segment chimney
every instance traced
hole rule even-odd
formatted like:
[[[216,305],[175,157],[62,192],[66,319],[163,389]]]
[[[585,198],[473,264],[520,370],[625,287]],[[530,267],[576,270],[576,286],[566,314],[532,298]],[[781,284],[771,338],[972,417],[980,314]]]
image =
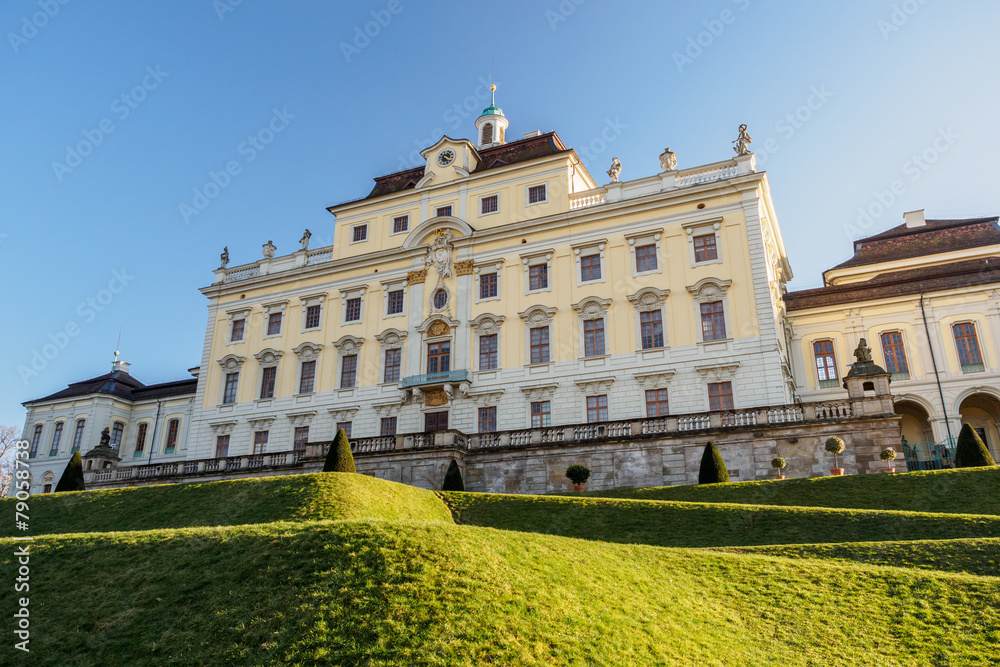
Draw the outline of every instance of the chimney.
[[[537,137],[542,135],[540,134],[542,134],[540,130],[533,130],[535,131],[531,131],[524,134],[524,138],[527,139]]]
[[[908,228],[916,228],[926,226],[926,222],[923,209],[904,213],[905,226]]]
[[[113,362],[112,372],[120,371],[127,374],[129,372],[130,364],[126,362],[117,360]]]

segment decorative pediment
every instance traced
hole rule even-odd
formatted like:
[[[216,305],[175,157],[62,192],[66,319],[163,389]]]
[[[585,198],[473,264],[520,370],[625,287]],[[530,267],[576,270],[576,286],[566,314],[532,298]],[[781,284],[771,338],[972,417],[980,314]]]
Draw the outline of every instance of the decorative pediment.
[[[253,355],[263,367],[267,367],[276,366],[283,353],[284,352],[270,348],[266,348]]]
[[[475,332],[479,335],[489,335],[499,333],[501,326],[505,320],[505,316],[488,313],[484,313],[474,319],[470,323]]]
[[[373,405],[374,410],[379,417],[397,416],[399,413],[402,406],[400,402],[394,402],[392,403],[385,403]]]
[[[432,238],[428,243],[429,236],[436,238],[438,234],[447,231],[451,233],[452,239],[458,239],[471,236],[475,231],[468,223],[461,219],[453,216],[439,216],[430,218],[413,229],[407,236],[403,243],[403,248],[410,250],[433,242]]]
[[[635,374],[634,378],[641,387],[646,390],[659,389],[666,387],[670,382],[675,373],[671,370],[652,373]]]
[[[694,369],[702,375],[707,382],[723,382],[733,379],[740,365],[737,361],[727,363],[698,366]]]
[[[292,350],[301,361],[308,361],[316,359],[318,357],[318,353],[325,347],[321,344],[309,342],[304,342]]]
[[[235,420],[226,420],[228,421],[212,422],[209,425],[216,435],[231,435],[237,423]]]
[[[504,390],[499,390],[472,394],[471,392],[467,397],[476,405],[482,407],[496,406],[504,394]]]
[[[721,299],[725,294],[732,281],[730,280],[723,280],[712,277],[708,277],[700,280],[693,285],[687,286],[686,289],[699,301],[712,301]]]
[[[653,287],[646,287],[627,297],[637,311],[646,312],[662,308],[668,295],[670,294],[670,290],[663,290]]]
[[[329,408],[329,412],[335,421],[338,422],[353,421],[354,417],[360,408],[359,406],[349,406],[345,407],[341,407]]]
[[[225,372],[238,372],[246,360],[245,357],[230,354],[220,359],[218,363],[220,364]]]
[[[551,322],[557,309],[553,307],[549,307],[538,305],[530,308],[518,314],[529,326],[543,326]]]
[[[591,395],[607,393],[610,389],[614,381],[614,377],[607,377],[603,378],[580,380],[576,381],[577,387],[585,394]]]
[[[376,340],[379,342],[382,349],[393,349],[402,347],[407,334],[406,332],[394,328],[390,328],[375,336]]]
[[[418,332],[429,337],[447,336],[451,334],[452,330],[458,327],[459,323],[458,321],[441,314],[437,314],[431,316],[420,325],[417,329]]]
[[[316,414],[316,411],[302,411],[304,412],[287,413],[286,416],[292,423],[294,427],[310,426],[312,421]]]
[[[345,335],[333,344],[341,355],[346,355],[357,354],[364,342],[365,339],[349,335]]]
[[[523,386],[522,385],[521,390],[530,401],[551,400],[558,385],[556,384],[545,384],[547,385]]]
[[[453,139],[444,134],[437,142],[419,153],[426,159],[423,178],[417,183],[417,190],[432,183],[436,185],[466,177],[475,170],[481,161],[481,157],[473,144],[465,139]]]
[[[275,418],[274,414],[269,416],[257,417],[249,419],[249,423],[253,431],[260,431],[269,430]]]
[[[605,317],[612,300],[595,297],[588,297],[575,304],[572,304],[572,308],[578,313],[580,318],[584,320],[597,319]]]

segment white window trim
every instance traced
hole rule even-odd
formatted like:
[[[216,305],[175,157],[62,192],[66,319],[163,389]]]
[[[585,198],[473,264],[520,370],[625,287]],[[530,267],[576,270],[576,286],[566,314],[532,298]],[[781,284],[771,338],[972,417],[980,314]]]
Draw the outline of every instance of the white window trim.
[[[737,372],[741,365],[739,361],[714,364],[694,367],[701,376],[704,384],[704,412],[711,412],[711,405],[708,384],[729,382],[732,388],[733,410],[742,409],[737,400],[737,387],[736,378]]]
[[[325,345],[309,342],[304,342],[291,350],[297,356],[297,363],[295,380],[296,382],[294,396],[307,396],[318,393],[321,375],[320,353]],[[302,364],[309,361],[316,361],[315,368],[313,391],[304,393],[300,392],[302,375]]]
[[[662,236],[662,228],[624,235],[629,245],[631,258],[632,276],[636,277],[663,273],[663,258],[661,242]],[[637,265],[636,248],[654,244],[657,268],[652,270],[639,271]]]
[[[370,224],[369,222],[364,222],[362,223],[358,223],[350,226],[349,237],[349,245],[367,242],[369,240]],[[366,228],[365,234],[365,238],[360,240],[355,240],[355,229],[362,227]]]
[[[237,345],[246,343],[249,335],[249,325],[251,308],[247,307],[227,311],[228,325],[226,336],[226,345]],[[244,320],[244,328],[242,340],[232,341],[232,335],[233,323],[237,320]]]
[[[433,208],[436,214],[432,217],[455,217],[455,212],[458,206],[458,202],[450,202],[446,203],[433,204]],[[444,216],[438,214],[439,209],[446,208],[451,207],[451,212]]]
[[[408,234],[412,228],[410,224],[414,214],[408,213],[403,213],[401,214],[394,214],[389,216],[389,228],[390,236],[404,234]],[[401,231],[395,231],[395,220],[402,217],[407,217],[407,228]]]
[[[693,285],[685,287],[692,296],[695,310],[695,321],[697,332],[697,340],[699,345],[713,345],[725,343],[733,340],[733,331],[728,302],[728,288],[731,284],[731,280],[724,280],[710,277],[702,279]],[[704,340],[700,304],[721,301],[723,305],[723,313],[726,332],[726,338],[709,341]]]
[[[403,317],[407,316],[408,291],[407,278],[404,276],[396,279],[381,281],[383,297],[382,319],[387,319]],[[403,306],[401,312],[392,314],[388,313],[389,293],[393,291],[403,291]],[[345,314],[346,312],[346,300],[345,302]]]
[[[320,331],[323,327],[323,319],[325,315],[325,310],[324,306],[326,295],[325,293],[321,293],[307,296],[299,297],[301,305],[301,326],[300,333],[304,333],[310,331]],[[320,308],[320,323],[315,327],[307,328],[306,324],[307,320],[307,312],[309,307],[318,305]]]
[[[270,348],[266,348],[254,355],[258,362],[258,374],[254,398],[255,402],[268,402],[275,399],[279,394],[279,375],[280,359],[284,352]],[[261,398],[264,369],[268,367],[273,367],[276,369],[275,374],[275,384],[273,393],[270,398]]]
[[[245,357],[229,354],[220,359],[218,362],[222,368],[220,379],[218,401],[218,407],[232,407],[239,404],[239,392],[244,381],[243,370]],[[226,384],[226,378],[228,374],[234,372],[239,374],[237,381],[235,401],[231,403],[224,403]]]
[[[503,292],[502,285],[502,268],[504,261],[503,257],[496,260],[477,262],[474,266],[473,271],[474,277],[475,303],[479,303],[500,300]],[[491,297],[481,298],[480,281],[480,276],[494,273],[497,275],[497,296]]]
[[[538,305],[531,307],[525,311],[518,313],[523,321],[525,346],[525,366],[542,366],[552,364],[554,360],[553,348],[556,338],[553,323],[557,308]],[[549,360],[542,362],[531,362],[531,328],[549,327]]]
[[[546,180],[525,185],[524,196],[525,206],[528,207],[550,202],[549,201],[549,192],[548,181]],[[537,202],[530,202],[529,191],[533,188],[539,186],[545,186],[545,198]]]
[[[548,249],[535,252],[520,254],[524,270],[524,291],[525,295],[552,291],[552,284],[554,279],[552,261],[554,254],[553,249]],[[548,282],[547,287],[533,290],[530,289],[530,267],[542,264],[547,264],[547,272]]]
[[[184,432],[184,413],[174,413],[166,416],[163,420],[163,427],[160,436],[161,440],[160,445],[154,453],[168,455],[166,452],[169,434],[169,427],[170,421],[175,419],[178,421],[177,436],[177,440],[174,448],[173,455],[178,454],[182,449],[181,445],[183,440]]]
[[[612,300],[595,297],[588,297],[571,306],[577,313],[579,349],[579,360],[585,360],[600,359],[611,355],[609,350],[611,334],[610,319],[608,313]],[[586,320],[604,320],[604,348],[602,353],[589,356],[586,355],[584,324]]]
[[[506,318],[502,315],[495,315],[491,313],[483,313],[470,322],[475,338],[473,367],[476,372],[493,373],[501,371],[503,367],[502,344],[503,346],[502,325]],[[497,335],[497,364],[495,368],[489,369],[480,368],[480,338],[486,335]]]
[[[362,347],[365,339],[349,335],[345,335],[333,344],[338,351],[337,365],[335,373],[336,381],[336,389],[339,391],[353,391],[359,388],[363,379],[363,361],[361,353]],[[356,355],[357,361],[355,372],[355,384],[351,387],[343,387],[343,357],[351,355]]]
[[[681,225],[686,232],[688,240],[689,254],[690,263],[692,267],[701,266],[705,266],[722,263],[723,251],[721,235],[721,224],[724,218],[714,218],[714,219],[685,223]],[[714,234],[716,242],[717,259],[699,262],[695,261],[694,236],[709,235]]]
[[[498,191],[493,193],[484,195],[478,197],[478,207],[477,209],[478,217],[486,217],[499,214],[501,210],[500,203],[500,193]],[[497,202],[497,210],[489,213],[483,213],[482,210],[483,200],[496,196]]]
[[[882,342],[882,335],[890,333],[898,333],[901,338],[907,368],[906,372],[910,374],[912,380],[915,376],[912,365],[911,349],[908,338],[908,328],[901,325],[897,325],[875,331],[875,336],[878,343],[883,363],[883,369],[887,366],[885,355],[885,348]]]
[[[394,328],[390,328],[375,336],[380,345],[379,358],[379,367],[378,384],[381,386],[394,386],[400,384],[405,375],[405,347],[407,332]],[[391,382],[385,382],[385,363],[386,351],[396,349],[400,350],[399,380]]]
[[[340,289],[341,299],[341,326],[345,326],[362,323],[364,319],[366,309],[365,296],[368,286],[366,285],[361,285],[348,288]],[[361,298],[359,317],[357,320],[347,321],[346,316],[347,301],[354,298]]]
[[[666,300],[671,290],[663,290],[653,287],[646,287],[627,297],[633,305],[636,336],[636,352],[647,352],[669,348],[669,341],[667,329],[667,323]],[[661,323],[663,331],[663,347],[642,348],[641,313],[659,311],[661,315]],[[698,323],[700,328],[700,311]]]
[[[262,338],[264,339],[281,337],[284,334],[287,323],[287,309],[288,299],[269,303],[263,305],[264,318],[263,333]],[[271,313],[281,313],[281,323],[279,332],[276,334],[268,334],[268,324]]]
[[[151,445],[152,431],[152,420],[147,418],[136,420],[135,425],[136,430],[135,432],[136,438],[131,438],[131,443],[130,454],[134,457],[137,452],[136,449],[136,440],[142,424],[146,424],[146,430],[145,439],[143,443],[143,449],[138,454],[148,454]],[[64,435],[65,437],[66,430],[64,426]]]
[[[606,282],[607,274],[607,269],[605,257],[605,250],[607,246],[607,239],[600,239],[570,245],[574,253],[574,255],[577,287],[587,285],[598,284]],[[597,255],[599,255],[601,278],[584,281],[582,278],[582,258]]]

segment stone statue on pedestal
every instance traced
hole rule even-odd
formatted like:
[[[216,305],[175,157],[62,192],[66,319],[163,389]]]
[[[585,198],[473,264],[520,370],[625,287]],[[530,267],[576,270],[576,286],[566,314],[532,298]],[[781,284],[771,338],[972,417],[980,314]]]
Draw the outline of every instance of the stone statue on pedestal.
[[[615,183],[619,182],[619,176],[622,169],[622,165],[617,157],[613,157],[611,166],[607,173],[611,179],[611,183]]]
[[[672,152],[668,146],[663,153],[659,157],[661,168],[665,171],[669,171],[675,169],[677,164],[677,158],[676,153]]]
[[[873,362],[871,350],[868,346],[865,338],[860,338],[859,344],[854,353],[857,363]]]
[[[748,155],[752,153],[749,148],[749,144],[753,142],[747,131],[747,124],[741,124],[739,127],[739,132],[738,139],[731,142],[737,145],[733,147],[734,152],[739,156]]]
[[[267,243],[262,246],[262,253],[264,259],[271,259],[275,256],[276,247],[270,239]]]
[[[226,269],[230,260],[228,246],[226,246],[220,256],[221,262],[220,269]]]
[[[304,252],[308,250],[309,242],[312,234],[308,228],[306,228],[304,234],[300,240],[301,248]]]

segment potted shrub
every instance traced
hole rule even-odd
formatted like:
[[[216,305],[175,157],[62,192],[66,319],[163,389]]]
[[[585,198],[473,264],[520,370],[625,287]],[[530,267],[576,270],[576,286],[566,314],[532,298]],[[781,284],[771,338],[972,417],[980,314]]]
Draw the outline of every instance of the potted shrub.
[[[888,464],[884,471],[888,473],[894,473],[895,469],[891,462],[897,457],[897,453],[895,449],[891,447],[886,447],[880,451],[880,459]]]
[[[831,475],[839,476],[844,474],[844,469],[839,466],[837,456],[844,451],[846,446],[844,440],[838,437],[834,436],[827,439],[825,445],[826,450],[834,455],[835,463],[835,467],[830,470]]]
[[[785,477],[782,471],[788,464],[784,458],[779,456],[771,460],[771,464],[774,469],[776,469],[776,479],[784,479]]]
[[[581,492],[585,490],[586,483],[590,476],[591,472],[589,468],[583,465],[577,464],[569,466],[566,471],[566,477],[570,479],[574,486],[574,491]]]

